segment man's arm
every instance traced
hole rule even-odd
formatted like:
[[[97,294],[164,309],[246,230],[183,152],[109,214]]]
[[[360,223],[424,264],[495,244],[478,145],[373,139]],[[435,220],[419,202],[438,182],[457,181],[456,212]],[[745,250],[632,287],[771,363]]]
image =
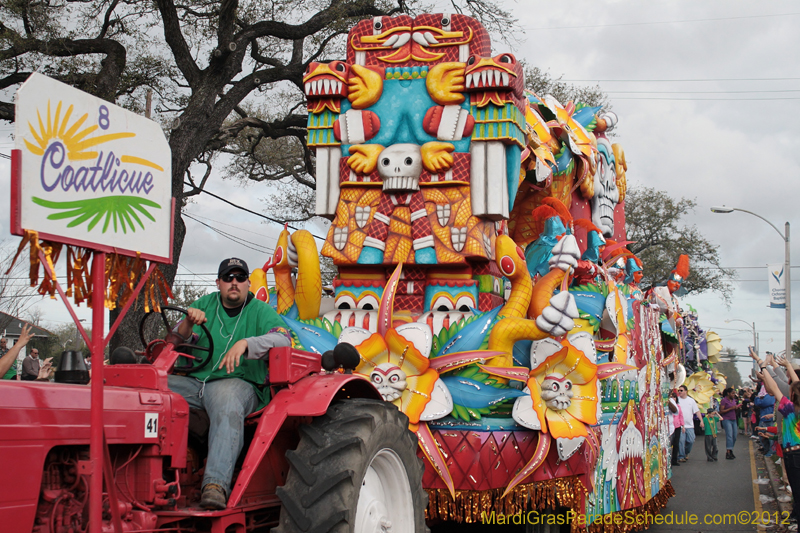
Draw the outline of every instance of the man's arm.
[[[670,398],[668,402],[668,407],[670,412],[675,413],[679,412],[678,411],[678,409],[676,405],[674,404],[672,399]]]
[[[202,310],[190,307],[187,311],[187,317],[178,324],[174,331],[184,339],[188,339],[191,335],[193,326],[203,324],[207,322],[205,314]]]
[[[789,392],[789,382],[779,369],[774,369],[769,366],[766,366],[765,370],[769,373],[775,382],[777,386],[783,395],[788,396]]]
[[[692,399],[693,405],[692,410],[693,408],[693,414],[696,413],[700,415],[699,417],[700,425],[701,428],[704,429],[704,424],[702,414],[696,401],[696,400]]]
[[[226,367],[228,374],[234,371],[242,359],[242,355],[246,353],[246,359],[251,360],[265,359],[268,355],[271,348],[278,347],[286,347],[291,346],[291,342],[287,336],[281,333],[277,333],[273,332],[260,336],[246,338],[239,341],[227,352],[220,363],[219,368]]]
[[[763,380],[766,390],[775,397],[775,400],[778,404],[784,396],[780,390],[772,377],[769,372],[760,372],[756,374],[759,378]]]
[[[792,365],[789,357],[785,357],[783,361],[783,366],[785,367],[787,375],[790,379],[791,383],[798,381],[798,377]]]
[[[26,323],[23,327],[18,340],[0,360],[0,375],[4,375],[9,369],[21,350],[29,341],[33,337],[32,326]]]

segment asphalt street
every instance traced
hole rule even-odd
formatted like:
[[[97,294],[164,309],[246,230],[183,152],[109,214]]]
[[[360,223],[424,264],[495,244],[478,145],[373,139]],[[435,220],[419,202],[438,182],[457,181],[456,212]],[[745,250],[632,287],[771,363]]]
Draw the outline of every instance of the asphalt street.
[[[732,533],[757,531],[757,527],[752,523],[756,513],[771,512],[770,508],[763,508],[758,498],[760,487],[766,487],[763,491],[768,492],[769,485],[760,485],[753,482],[757,477],[767,478],[763,463],[760,469],[756,466],[755,451],[747,437],[739,434],[734,449],[735,460],[725,460],[725,433],[721,431],[718,437],[719,456],[717,462],[708,462],[705,453],[703,436],[699,436],[687,461],[673,468],[672,484],[676,494],[660,512],[665,518],[673,516],[673,524],[654,525],[646,530],[653,533],[679,532],[683,531],[700,532],[724,531]],[[694,524],[686,523],[695,515],[698,521]],[[732,523],[732,515],[737,515],[736,523]]]

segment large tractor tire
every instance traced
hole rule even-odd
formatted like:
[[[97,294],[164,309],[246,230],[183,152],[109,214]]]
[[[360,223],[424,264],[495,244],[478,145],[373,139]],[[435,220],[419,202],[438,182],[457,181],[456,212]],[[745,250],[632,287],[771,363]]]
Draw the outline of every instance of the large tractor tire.
[[[333,403],[325,415],[300,428],[300,442],[296,450],[286,453],[291,466],[285,485],[276,490],[282,502],[279,526],[272,533],[383,533],[411,533],[426,532],[424,513],[429,499],[421,484],[424,465],[416,454],[418,444],[415,436],[408,428],[408,418],[392,404],[378,400],[351,399]]]

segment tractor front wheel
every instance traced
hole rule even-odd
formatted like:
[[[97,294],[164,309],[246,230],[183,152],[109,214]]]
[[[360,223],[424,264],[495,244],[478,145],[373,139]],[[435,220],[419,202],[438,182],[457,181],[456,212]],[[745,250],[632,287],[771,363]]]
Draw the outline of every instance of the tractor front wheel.
[[[413,533],[427,531],[424,514],[428,499],[421,485],[424,464],[416,455],[417,439],[408,429],[408,418],[389,403],[377,400],[351,399],[333,403],[325,415],[300,428],[301,438],[297,450],[286,452],[291,466],[285,485],[276,489],[282,503],[279,526],[272,531],[276,533],[316,532],[359,533],[389,532],[394,533]]]

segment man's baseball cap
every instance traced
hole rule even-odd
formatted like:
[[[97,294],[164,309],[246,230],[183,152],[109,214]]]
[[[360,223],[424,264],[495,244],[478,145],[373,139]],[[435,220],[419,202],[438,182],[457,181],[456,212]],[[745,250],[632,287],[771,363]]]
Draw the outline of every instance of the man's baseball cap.
[[[249,276],[249,270],[247,265],[245,261],[237,258],[230,258],[222,261],[220,264],[218,271],[218,278],[220,278],[226,274],[232,271],[237,270],[242,270],[245,274]]]

